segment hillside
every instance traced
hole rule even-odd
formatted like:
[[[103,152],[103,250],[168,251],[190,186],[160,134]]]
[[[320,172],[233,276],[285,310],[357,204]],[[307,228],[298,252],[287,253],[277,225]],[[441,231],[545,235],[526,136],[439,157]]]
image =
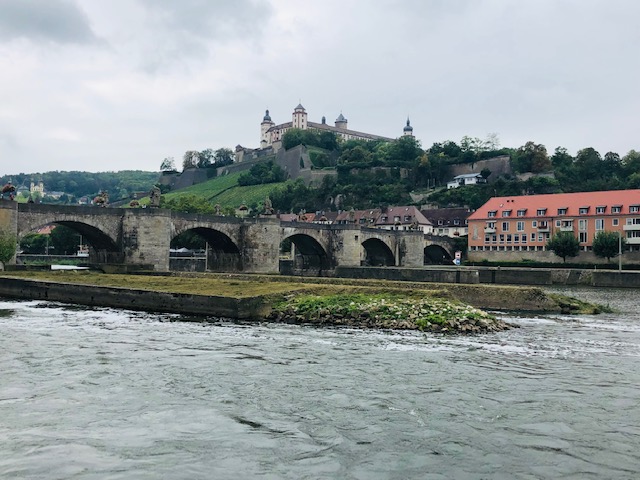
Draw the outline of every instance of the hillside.
[[[270,194],[274,189],[284,186],[287,182],[283,182],[257,185],[243,186],[238,186],[238,179],[242,173],[231,174],[213,178],[205,182],[172,192],[163,195],[166,201],[176,201],[181,198],[195,196],[205,200],[212,205],[218,204],[224,209],[237,208],[243,203],[249,206],[256,206],[263,202],[266,196]]]

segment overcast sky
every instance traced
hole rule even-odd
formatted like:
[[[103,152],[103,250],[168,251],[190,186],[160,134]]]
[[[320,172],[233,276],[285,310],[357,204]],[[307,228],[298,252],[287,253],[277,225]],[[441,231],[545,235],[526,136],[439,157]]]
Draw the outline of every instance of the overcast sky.
[[[185,150],[241,146],[259,147],[259,124],[267,107],[276,123],[290,121],[293,108],[301,101],[313,122],[325,115],[331,124],[342,111],[351,129],[392,137],[400,136],[408,115],[416,135],[424,147],[446,140],[458,141],[465,135],[484,138],[488,133],[497,133],[503,146],[519,147],[529,140],[544,144],[550,153],[559,145],[574,153],[585,146],[621,154],[640,149],[640,1],[632,0],[232,0],[0,0],[0,175],[61,170],[103,171],[128,169],[157,170],[165,157],[173,156],[179,166]]]

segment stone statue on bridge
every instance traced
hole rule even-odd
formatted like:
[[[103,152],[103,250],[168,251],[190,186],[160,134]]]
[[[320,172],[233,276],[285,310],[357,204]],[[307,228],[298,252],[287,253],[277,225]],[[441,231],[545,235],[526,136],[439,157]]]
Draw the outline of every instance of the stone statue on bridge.
[[[275,212],[274,211],[271,200],[269,196],[266,196],[264,203],[264,215],[271,215]]]
[[[7,196],[8,195],[9,200],[14,200],[16,188],[15,187],[11,182],[9,182],[3,186],[0,193],[0,198],[4,199],[6,193]]]
[[[107,191],[105,190],[101,190],[99,194],[94,198],[93,203],[98,206],[102,207],[106,207],[108,204],[109,200],[109,196]]]
[[[153,208],[159,208],[160,204],[161,191],[160,188],[156,185],[154,185],[149,193],[150,202],[149,206]]]

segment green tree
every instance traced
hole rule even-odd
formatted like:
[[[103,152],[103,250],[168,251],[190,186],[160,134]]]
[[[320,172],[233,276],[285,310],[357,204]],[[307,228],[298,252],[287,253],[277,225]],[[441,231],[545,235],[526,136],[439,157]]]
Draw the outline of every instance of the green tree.
[[[187,213],[196,213],[211,214],[215,212],[215,209],[205,198],[194,195],[185,195],[166,201],[164,196],[161,197],[160,204],[161,207],[176,211]]]
[[[233,163],[234,159],[234,155],[232,150],[228,148],[220,148],[215,151],[214,158],[214,166],[217,167],[225,166]]]
[[[183,158],[183,170],[196,167],[200,157],[200,152],[193,150],[189,150],[184,153]]]
[[[623,251],[626,244],[626,239],[621,236],[620,232],[606,231],[600,231],[595,235],[592,246],[594,254],[599,257],[604,258],[609,262],[611,258],[615,257],[619,254],[620,246],[621,244]]]
[[[63,225],[56,225],[49,236],[49,243],[53,250],[53,253],[57,255],[72,255],[76,253],[80,242],[80,234],[74,230]]]
[[[46,247],[48,240],[46,235],[34,233],[29,233],[22,238],[20,242],[20,248],[24,253],[29,254],[42,254],[46,253]]]
[[[12,259],[16,252],[16,247],[17,241],[15,235],[14,235],[0,229],[0,264],[4,265],[4,264]]]
[[[546,248],[554,252],[558,256],[562,258],[565,263],[567,257],[576,257],[579,253],[580,249],[580,245],[579,241],[572,232],[559,232],[547,241]]]
[[[163,172],[176,171],[175,162],[175,161],[173,157],[165,157],[162,162],[160,166],[160,171]]]
[[[547,151],[545,146],[541,144],[536,144],[530,141],[518,149],[515,154],[515,162],[516,169],[520,172],[526,172],[541,173],[552,169],[552,163],[548,156]]]

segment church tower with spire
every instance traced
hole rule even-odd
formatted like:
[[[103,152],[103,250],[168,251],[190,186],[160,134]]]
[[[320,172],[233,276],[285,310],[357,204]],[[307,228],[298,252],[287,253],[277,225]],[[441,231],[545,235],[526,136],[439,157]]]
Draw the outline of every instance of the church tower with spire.
[[[270,116],[268,108],[261,123],[261,140],[260,142],[261,148],[264,148],[271,143],[270,140],[270,134],[268,133],[269,129],[275,125]]]
[[[403,136],[413,136],[413,128],[410,124],[410,122],[409,118],[407,118],[406,125],[403,129]]]

